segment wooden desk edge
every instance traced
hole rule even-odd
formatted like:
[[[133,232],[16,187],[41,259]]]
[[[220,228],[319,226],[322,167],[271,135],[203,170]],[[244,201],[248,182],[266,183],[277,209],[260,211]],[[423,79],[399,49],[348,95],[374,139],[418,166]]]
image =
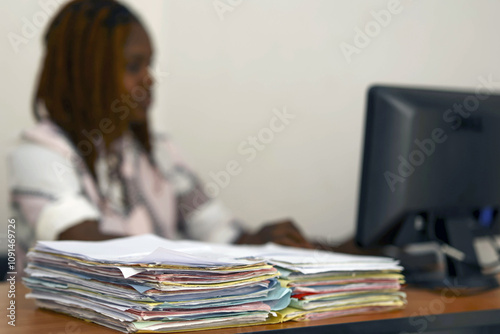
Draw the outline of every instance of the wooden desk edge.
[[[466,324],[477,326],[482,325],[500,325],[500,289],[493,290],[470,296],[461,296],[451,290],[441,294],[413,288],[407,288],[408,300],[408,306],[403,310],[380,313],[349,316],[312,321],[297,322],[291,321],[280,324],[270,325],[237,327],[207,331],[185,332],[184,333],[226,334],[268,331],[269,333],[278,332],[294,333],[309,332],[314,328],[315,333],[330,333],[333,328],[349,332],[365,329],[372,333],[377,333],[380,326],[384,327],[386,333],[388,328],[394,328],[398,332],[419,332],[432,329],[436,330],[449,328],[450,321],[454,326],[462,326]],[[15,333],[32,333],[36,332],[57,334],[114,333],[118,332],[104,327],[50,311],[37,309],[33,300],[29,300],[24,297],[29,290],[20,282],[16,283],[16,328]],[[10,301],[8,296],[9,284],[0,282],[0,308],[6,312]],[[7,324],[8,318],[4,316],[0,329],[13,329]]]

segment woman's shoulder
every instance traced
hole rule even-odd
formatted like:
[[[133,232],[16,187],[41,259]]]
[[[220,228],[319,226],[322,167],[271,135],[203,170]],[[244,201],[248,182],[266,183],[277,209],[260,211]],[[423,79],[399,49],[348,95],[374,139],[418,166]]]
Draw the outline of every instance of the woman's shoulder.
[[[47,183],[56,176],[75,174],[76,160],[74,158],[75,154],[73,148],[64,135],[56,126],[49,122],[38,122],[35,126],[22,131],[17,142],[7,155],[7,162],[11,176],[16,176],[20,184],[28,184],[35,182],[32,180],[39,180]]]
[[[39,158],[45,156],[52,158],[61,156],[70,160],[71,157],[76,154],[72,145],[62,130],[57,125],[47,120],[39,122],[32,127],[22,131],[17,143],[11,152],[11,156],[17,156],[24,157],[33,156],[33,158]]]

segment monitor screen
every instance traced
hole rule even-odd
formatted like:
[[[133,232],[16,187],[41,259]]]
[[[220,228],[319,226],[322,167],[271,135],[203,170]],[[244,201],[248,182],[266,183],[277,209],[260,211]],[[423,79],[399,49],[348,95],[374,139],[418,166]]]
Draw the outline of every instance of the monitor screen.
[[[488,224],[500,206],[500,97],[484,87],[468,92],[374,86],[368,93],[363,160],[358,212],[357,241],[361,246],[374,246],[398,243],[397,239],[404,229],[410,230],[399,244],[425,240],[427,236],[424,232],[420,233],[418,226],[413,226],[414,216],[465,217],[469,216],[480,217]]]

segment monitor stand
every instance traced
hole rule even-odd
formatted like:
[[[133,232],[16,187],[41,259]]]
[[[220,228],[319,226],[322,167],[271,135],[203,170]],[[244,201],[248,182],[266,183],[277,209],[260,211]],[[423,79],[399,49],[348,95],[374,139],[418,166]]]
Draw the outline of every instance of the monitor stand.
[[[421,270],[422,266],[430,265],[424,261],[429,261],[429,257],[425,258],[417,255],[409,255],[407,253],[400,257],[401,263],[408,270],[405,270],[405,276],[408,283],[417,286],[434,289],[447,288],[466,289],[471,291],[497,288],[499,284],[495,276],[484,274],[478,259],[474,245],[474,229],[477,225],[477,221],[472,217],[457,217],[449,216],[445,219],[441,218],[433,218],[428,220],[426,228],[426,233],[430,240],[436,242],[439,246],[440,257],[444,259],[440,271],[435,265],[433,270]]]

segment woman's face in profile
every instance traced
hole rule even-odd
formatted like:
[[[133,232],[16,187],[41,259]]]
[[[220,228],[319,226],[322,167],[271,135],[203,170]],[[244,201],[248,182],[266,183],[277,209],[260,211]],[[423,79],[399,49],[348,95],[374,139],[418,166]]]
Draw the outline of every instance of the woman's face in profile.
[[[152,96],[151,91],[153,80],[150,74],[149,70],[152,54],[152,48],[148,34],[139,23],[132,24],[130,33],[125,44],[124,51],[125,62],[126,66],[123,79],[125,88],[128,95],[125,99],[131,109],[129,116],[131,122],[145,122],[147,117],[147,111],[150,105]]]

